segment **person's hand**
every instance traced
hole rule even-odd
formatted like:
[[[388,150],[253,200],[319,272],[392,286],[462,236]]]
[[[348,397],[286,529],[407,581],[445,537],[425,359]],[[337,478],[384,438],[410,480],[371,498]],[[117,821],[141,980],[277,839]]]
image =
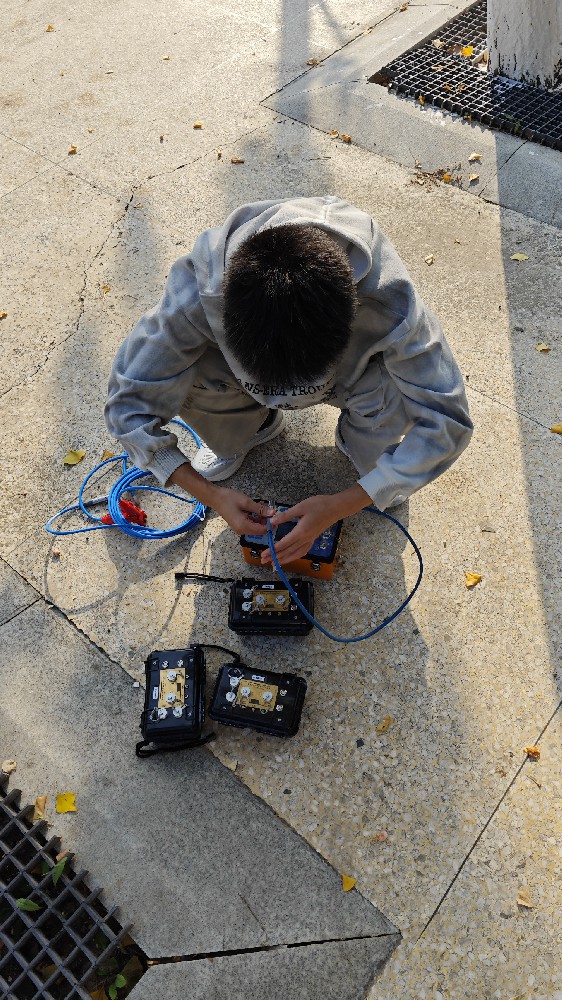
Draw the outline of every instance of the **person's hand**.
[[[267,535],[266,519],[267,515],[273,513],[273,508],[268,508],[264,503],[257,502],[243,492],[221,486],[212,497],[212,507],[227,523],[237,534]]]
[[[298,518],[297,524],[285,537],[275,544],[275,553],[280,564],[283,565],[305,555],[322,532],[334,524],[341,516],[341,508],[340,495],[319,495],[307,498],[285,511],[275,514],[271,519],[272,528]],[[265,566],[271,566],[273,562],[269,548],[261,554],[261,563]]]

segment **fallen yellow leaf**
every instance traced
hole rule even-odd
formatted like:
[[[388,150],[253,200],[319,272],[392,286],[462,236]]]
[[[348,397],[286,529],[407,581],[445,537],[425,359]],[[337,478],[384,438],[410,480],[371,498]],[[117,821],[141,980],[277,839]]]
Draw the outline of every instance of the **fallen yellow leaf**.
[[[424,258],[426,264],[431,265],[432,265],[435,259],[434,254],[430,254]]]
[[[444,69],[444,65],[440,64],[438,65],[431,66],[431,70],[436,71],[441,71]]]
[[[104,450],[101,457],[100,461],[104,461],[109,459],[115,457],[115,453],[111,451],[107,450]]]
[[[424,94],[420,94],[418,99],[420,104],[424,105],[425,103],[425,99],[423,95]]]
[[[168,54],[161,58],[163,58],[163,61],[170,61],[170,57],[171,58]]]
[[[49,24],[48,24],[45,30],[47,32],[53,32],[55,29],[53,25]]]
[[[76,145],[72,144],[68,150],[68,155],[73,155],[77,153],[77,149]]]
[[[549,350],[551,350],[550,346],[545,343],[541,343],[537,345],[536,345],[535,349],[540,352],[546,353],[551,351]]]
[[[482,576],[480,574],[469,572],[465,572],[465,579],[466,587],[470,589],[474,587],[482,580]]]
[[[471,183],[475,182],[479,180],[479,174],[477,173],[473,173],[469,175],[469,182]]]
[[[348,134],[341,134],[341,140],[345,143],[351,143],[352,139],[350,135]]]
[[[78,464],[84,458],[86,454],[86,450],[69,450],[63,459],[63,464],[72,466]]]
[[[526,754],[533,760],[536,761],[540,759],[541,753],[540,747],[534,745],[526,746],[525,749]]]
[[[36,797],[34,805],[34,809],[33,813],[32,822],[34,823],[40,820],[44,820],[45,818],[46,805],[47,799],[47,795],[41,795]]]
[[[231,163],[234,164],[242,164],[245,162],[243,158],[240,158],[236,156],[232,156],[231,159]]]
[[[0,310],[0,319],[4,319],[7,318],[8,314],[7,311],[4,310]]]
[[[193,128],[198,130],[203,128],[203,124],[202,121],[197,120],[193,125]]]
[[[390,727],[394,721],[392,716],[387,716],[376,726],[376,731],[378,735],[382,735],[387,732]]]
[[[516,261],[524,261],[529,259],[528,255],[527,255],[523,253],[515,253],[515,254],[511,256],[511,260]]]
[[[530,894],[528,889],[522,886],[518,891],[517,899],[516,901],[518,906],[530,909],[535,908],[535,904],[532,903],[530,899]]]
[[[445,43],[439,39],[435,39],[432,43],[434,47],[439,48],[440,48],[444,47]]]
[[[562,434],[562,423],[557,423],[550,428],[551,432],[559,434]]]
[[[105,295],[106,294],[111,290],[109,285],[107,284],[106,284],[102,286],[102,291]]]
[[[75,793],[69,792],[58,794],[56,798],[56,809],[57,813],[62,813],[75,812],[77,811],[75,799]]]
[[[319,60],[315,58],[310,58],[312,59],[307,60],[306,65],[312,66],[316,66],[319,65]]]
[[[356,884],[357,879],[352,877],[342,874],[342,883],[343,891],[347,892],[354,888]]]
[[[474,46],[464,46],[461,51],[461,54],[465,57],[469,58],[471,57],[474,50]]]
[[[470,163],[471,162],[481,161],[482,157],[482,154],[474,152],[469,157],[468,159]]]
[[[407,10],[409,5],[408,3],[404,3],[399,7],[399,11],[402,12],[406,11]]]
[[[336,130],[331,130],[329,134],[330,134],[330,137],[337,138],[339,137],[340,133]]]

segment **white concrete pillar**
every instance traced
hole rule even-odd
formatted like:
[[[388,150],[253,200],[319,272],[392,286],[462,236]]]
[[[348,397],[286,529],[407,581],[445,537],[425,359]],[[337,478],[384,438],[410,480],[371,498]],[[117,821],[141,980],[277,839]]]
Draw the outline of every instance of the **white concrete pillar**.
[[[495,75],[499,74],[535,86],[551,89],[562,87],[562,0],[487,0],[489,69]]]

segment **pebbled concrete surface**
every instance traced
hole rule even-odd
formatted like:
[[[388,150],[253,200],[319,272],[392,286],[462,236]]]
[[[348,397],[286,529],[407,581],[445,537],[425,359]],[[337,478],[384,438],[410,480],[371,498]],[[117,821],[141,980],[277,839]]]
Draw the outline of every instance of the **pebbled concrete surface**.
[[[48,794],[47,816],[52,833],[62,836],[65,848],[79,853],[80,864],[92,872],[127,920],[134,922],[134,938],[150,958],[223,952],[366,937],[373,939],[374,957],[388,955],[401,938],[396,928],[356,891],[343,893],[341,876],[205,749],[139,761],[134,753],[144,693],[119,666],[97,649],[60,614],[40,600],[2,626],[2,658],[1,757],[13,756],[19,764],[11,783],[22,789],[24,801],[33,801],[38,794]],[[57,792],[75,790],[78,812],[59,816],[53,807]],[[12,579],[4,572],[6,587],[21,604],[20,582],[10,570]],[[41,692],[40,698],[22,700],[22,692]],[[385,937],[380,951],[376,940]]]
[[[221,793],[233,783],[257,818],[264,800],[295,831],[332,863],[316,871],[354,873],[370,921],[368,899],[403,933],[402,943],[373,986],[371,998],[557,997],[559,887],[557,793],[528,796],[524,746],[550,733],[561,692],[559,605],[559,438],[549,428],[561,419],[560,230],[548,225],[558,208],[545,183],[519,188],[522,215],[416,176],[412,164],[441,165],[426,117],[415,108],[416,133],[408,168],[389,161],[390,150],[344,144],[324,133],[339,126],[330,113],[323,130],[295,122],[258,102],[302,73],[317,84],[332,62],[306,67],[340,49],[348,59],[376,33],[360,34],[370,25],[426,13],[421,5],[402,13],[382,5],[318,5],[245,3],[234,10],[217,5],[167,9],[168,25],[146,6],[86,5],[78,14],[32,1],[25,10],[8,4],[9,34],[2,55],[2,269],[3,419],[0,435],[2,556],[35,590],[4,584],[10,705],[5,756],[19,755],[18,783],[37,795],[64,778],[83,791],[85,816],[57,817],[66,839],[76,831],[98,880],[138,912],[145,911],[148,891],[129,879],[130,857],[146,817],[117,778],[127,750],[137,730],[140,691],[129,686],[150,649],[165,642],[223,641],[253,662],[266,661],[303,672],[309,684],[301,733],[288,744],[225,730],[213,752],[235,775],[201,752]],[[187,566],[227,576],[242,570],[237,541],[214,516],[193,536],[146,546],[108,531],[53,540],[42,529],[48,516],[75,497],[84,475],[110,446],[101,414],[113,351],[143,310],[156,302],[171,261],[188,250],[197,234],[246,199],[337,192],[376,216],[401,253],[424,298],[441,318],[465,376],[476,426],[474,442],[453,470],[399,512],[425,554],[426,578],[412,606],[375,641],[346,652],[314,634],[302,640],[242,640],[228,632],[222,589],[174,587],[173,570]],[[332,584],[317,588],[318,617],[342,632],[367,625],[398,604],[415,578],[415,565],[399,534],[364,515],[344,526],[344,563]],[[354,470],[332,446],[336,412],[324,406],[291,417],[287,434],[254,455],[235,480],[244,490],[290,499],[350,484]],[[159,814],[149,814],[156,840],[165,814],[181,830],[185,818],[168,800],[201,789],[194,756],[159,768]],[[201,947],[263,939],[239,898],[207,926],[186,925]],[[535,151],[496,145],[495,162],[487,139],[481,178],[493,187],[503,170]],[[537,912],[526,914],[507,905],[524,859]],[[175,829],[160,874],[179,920],[181,909],[169,871],[184,845]],[[40,692],[29,724],[19,690],[29,660]],[[332,86],[311,96],[349,123],[352,105],[336,99],[337,73]],[[216,867],[181,874],[213,892],[225,873]],[[113,733],[107,749],[89,728],[99,705]],[[387,106],[376,125],[389,138],[408,133]],[[85,462],[71,470],[60,465],[68,447],[86,448]],[[155,523],[174,523],[175,508],[150,506]],[[115,864],[91,834],[99,828],[115,850]],[[464,570],[483,572],[482,584],[467,592]],[[27,631],[40,638],[48,658],[43,665]],[[326,934],[338,922],[318,886],[326,909]],[[527,797],[537,825],[520,818]],[[386,735],[375,730],[386,714],[394,720]],[[27,658],[16,677],[9,669],[24,650]],[[225,12],[228,29],[221,37],[215,25]],[[276,916],[267,919],[258,918],[275,937]],[[109,672],[108,695],[94,683]],[[232,820],[243,833],[246,807]],[[49,670],[59,678],[57,690],[48,690]],[[73,766],[61,771],[60,747]],[[294,925],[288,909],[278,928]],[[172,976],[163,965],[149,975]],[[82,743],[72,718],[81,719]],[[232,151],[246,161],[233,167]]]

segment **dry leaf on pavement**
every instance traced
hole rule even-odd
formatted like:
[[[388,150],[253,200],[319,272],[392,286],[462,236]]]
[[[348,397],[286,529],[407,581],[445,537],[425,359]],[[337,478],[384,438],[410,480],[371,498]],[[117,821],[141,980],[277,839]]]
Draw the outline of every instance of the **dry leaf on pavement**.
[[[352,139],[350,135],[348,134],[341,134],[341,140],[345,143],[351,143]]]
[[[343,891],[347,892],[354,888],[356,884],[357,879],[352,877],[342,874],[342,883]]]
[[[529,758],[535,761],[539,760],[541,755],[541,748],[536,745],[525,746],[525,751]]]
[[[337,130],[331,130],[329,134],[331,138],[339,138],[340,134]]]
[[[434,262],[435,258],[434,254],[430,254],[424,258],[425,263],[428,265],[432,265]]]
[[[480,574],[469,572],[465,572],[465,581],[466,587],[470,589],[474,587],[482,580],[482,576]]]
[[[550,428],[551,432],[559,434],[562,434],[562,423],[557,423]]]
[[[318,66],[319,64],[319,60],[315,58],[310,58],[312,59],[307,60],[306,65],[313,66]]]
[[[34,805],[34,809],[33,813],[32,822],[34,823],[45,819],[46,804],[47,800],[47,795],[41,795],[36,797]]]
[[[424,94],[420,94],[418,98],[420,104],[424,105],[425,103],[425,99],[423,95]]]
[[[510,259],[514,261],[524,261],[529,259],[529,256],[523,253],[516,253],[512,255]]]
[[[199,121],[194,122],[193,127],[194,129],[198,130],[203,128],[203,122],[198,120]]]
[[[475,182],[479,180],[479,174],[477,173],[473,173],[469,175],[469,182],[471,183]]]
[[[387,716],[376,726],[376,731],[378,735],[382,735],[387,732],[390,727],[394,721],[392,716]]]
[[[75,799],[75,793],[69,792],[58,794],[56,798],[56,809],[57,813],[61,813],[76,812],[77,810]]]
[[[168,55],[164,55],[166,56],[162,57],[163,61],[170,61],[171,57]]]
[[[69,450],[63,459],[63,464],[72,466],[78,464],[84,458],[86,454],[86,450]]]
[[[439,39],[435,39],[432,43],[434,47],[439,48],[440,48],[444,47],[445,43]]]
[[[55,29],[53,25],[49,24],[48,24],[45,30],[47,32],[53,32]]]
[[[101,457],[100,461],[104,461],[109,459],[115,457],[115,453],[111,451],[105,450],[104,450]]]
[[[7,318],[8,314],[7,311],[4,310],[0,310],[0,319],[4,319]]]
[[[471,162],[477,162],[481,161],[482,157],[482,154],[474,152],[469,156],[468,161]]]
[[[518,889],[518,893],[516,901],[518,906],[529,909],[535,908],[535,904],[531,902],[529,890],[524,887]]]
[[[551,350],[550,346],[545,343],[540,343],[534,348],[538,351],[543,353],[547,353]]]
[[[106,284],[102,286],[102,291],[104,295],[108,293],[111,289],[109,285],[107,284]]]
[[[15,759],[6,759],[1,762],[0,771],[5,774],[9,775],[15,772],[17,767],[17,763]]]
[[[388,839],[388,835],[386,831],[381,831],[371,838],[370,837],[371,843],[380,843],[384,842]]]
[[[462,47],[461,53],[464,57],[469,58],[471,57],[474,50],[474,46],[466,46]]]
[[[77,146],[73,144],[69,147],[68,151],[68,155],[73,155],[77,153]]]
[[[231,159],[231,164],[242,164],[245,162],[243,158],[240,158],[236,156],[232,156]]]

